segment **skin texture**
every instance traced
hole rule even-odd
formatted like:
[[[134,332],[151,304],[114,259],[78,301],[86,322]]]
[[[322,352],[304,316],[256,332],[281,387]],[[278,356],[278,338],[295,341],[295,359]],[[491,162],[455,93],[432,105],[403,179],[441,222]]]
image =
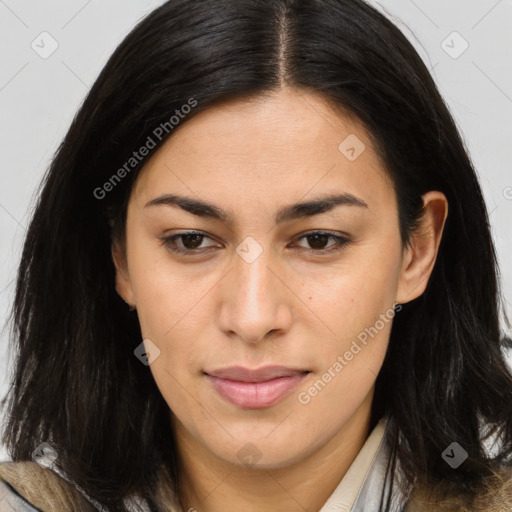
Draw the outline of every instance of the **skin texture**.
[[[148,162],[137,179],[128,206],[125,248],[113,243],[112,252],[116,268],[116,288],[121,297],[136,308],[144,339],[149,339],[161,351],[149,367],[162,394],[170,408],[183,470],[182,506],[204,512],[232,510],[261,511],[266,510],[319,511],[349,467],[368,436],[375,380],[385,357],[392,321],[387,321],[357,354],[306,404],[298,400],[348,349],[360,333],[372,326],[397,303],[405,303],[423,294],[434,265],[449,205],[443,193],[434,190],[423,195],[425,210],[422,226],[408,248],[402,249],[395,192],[365,130],[356,120],[331,111],[321,96],[284,88],[259,99],[235,100],[211,108],[184,122]],[[203,372],[235,365],[256,368],[272,364],[311,371],[295,388],[275,405],[257,409],[241,408],[226,401],[216,392]],[[368,208],[344,204],[324,213],[275,225],[274,215],[282,207],[332,193],[347,192],[365,201]],[[171,205],[144,207],[149,200],[170,193],[201,199],[229,211],[234,223],[200,217]],[[176,247],[203,252],[194,256],[174,254],[159,240],[187,230],[201,230],[206,237],[175,240]],[[352,162],[337,146],[352,133],[366,146]],[[337,242],[329,238],[304,238],[304,234],[315,229],[350,237],[350,242],[334,252]],[[247,236],[255,240],[249,251],[263,250],[250,264],[237,251]],[[257,449],[253,465],[245,465],[239,453],[250,442]]]

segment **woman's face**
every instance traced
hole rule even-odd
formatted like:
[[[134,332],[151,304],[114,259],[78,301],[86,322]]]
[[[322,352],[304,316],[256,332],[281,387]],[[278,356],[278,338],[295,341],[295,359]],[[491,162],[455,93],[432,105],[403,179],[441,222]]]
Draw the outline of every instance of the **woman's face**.
[[[126,231],[126,264],[116,251],[117,289],[124,299],[135,305],[151,363],[149,368],[171,411],[177,437],[224,461],[240,464],[250,460],[268,468],[279,468],[303,459],[336,438],[351,421],[367,422],[376,378],[387,350],[395,302],[405,302],[423,293],[429,269],[427,263],[410,278],[412,253],[402,252],[395,193],[362,125],[329,110],[320,97],[286,89],[260,100],[237,100],[204,111],[184,123],[150,159],[136,181],[128,207]],[[165,199],[166,195],[179,196],[182,206]]]

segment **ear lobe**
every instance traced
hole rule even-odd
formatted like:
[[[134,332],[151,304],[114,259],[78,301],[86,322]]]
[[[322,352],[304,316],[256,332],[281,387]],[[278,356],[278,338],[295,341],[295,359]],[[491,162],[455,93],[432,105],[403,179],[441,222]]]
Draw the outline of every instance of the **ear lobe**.
[[[422,196],[424,208],[421,223],[416,232],[412,234],[410,245],[405,249],[402,268],[400,276],[396,302],[401,303],[406,303],[420,296],[425,290],[435,264],[448,212],[448,201],[442,192],[436,191],[430,191]]]
[[[115,269],[115,288],[119,296],[127,303],[131,305],[134,304],[133,292],[127,266],[125,251],[124,251],[117,242],[113,242],[111,246],[111,254]]]

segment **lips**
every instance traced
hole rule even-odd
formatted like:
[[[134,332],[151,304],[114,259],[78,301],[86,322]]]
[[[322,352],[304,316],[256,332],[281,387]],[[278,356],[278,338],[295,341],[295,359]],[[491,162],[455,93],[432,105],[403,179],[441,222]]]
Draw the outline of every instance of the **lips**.
[[[272,406],[289,394],[305,377],[310,371],[279,366],[269,366],[258,369],[251,369],[237,366],[205,372],[208,379],[219,395],[232,404],[242,408],[254,409]]]

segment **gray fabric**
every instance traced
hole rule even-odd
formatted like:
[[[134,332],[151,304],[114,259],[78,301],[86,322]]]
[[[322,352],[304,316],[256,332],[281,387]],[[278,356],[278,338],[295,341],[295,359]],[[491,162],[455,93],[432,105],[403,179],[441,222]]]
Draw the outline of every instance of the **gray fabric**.
[[[365,478],[350,512],[381,512],[380,503],[382,490],[385,485],[385,478],[386,468],[390,454],[389,441],[390,427],[390,423],[388,420],[385,431]],[[407,499],[398,489],[397,484],[403,479],[399,467],[393,476],[393,492],[390,507],[390,512],[405,512],[405,506]],[[389,480],[384,493],[384,504],[389,494]],[[406,509],[412,512],[412,509]]]
[[[4,482],[0,480],[0,512],[41,512],[32,506],[28,503],[15,492],[9,485]]]

